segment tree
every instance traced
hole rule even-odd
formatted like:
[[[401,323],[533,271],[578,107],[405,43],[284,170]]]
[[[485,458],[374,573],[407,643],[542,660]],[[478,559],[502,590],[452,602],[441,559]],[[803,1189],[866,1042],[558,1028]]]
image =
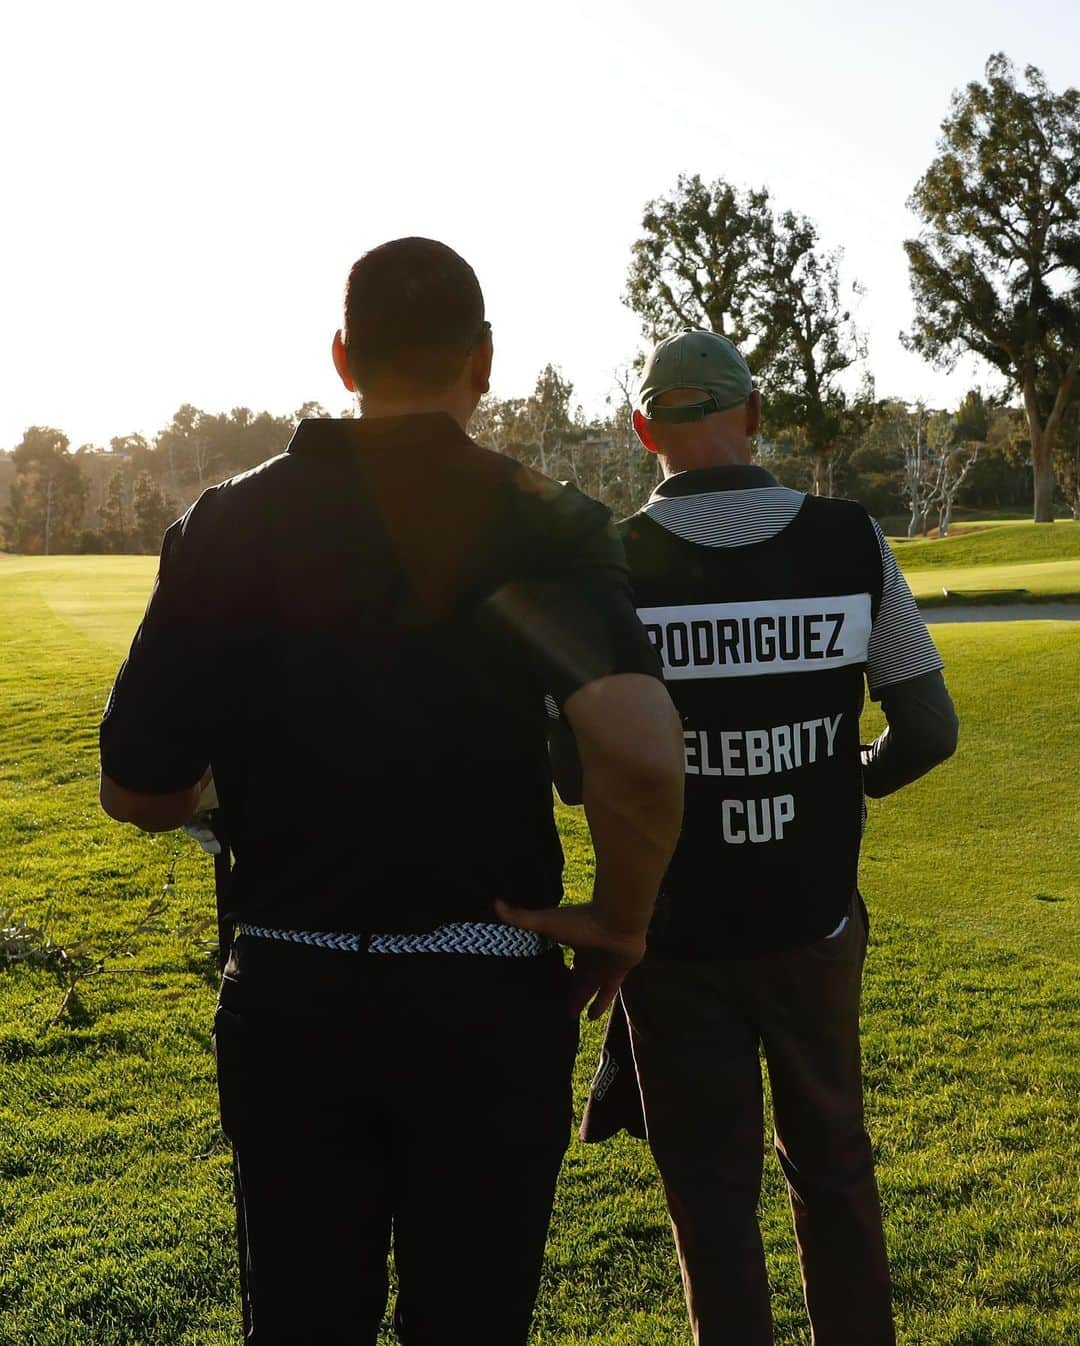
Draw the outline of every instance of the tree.
[[[1065,417],[1057,449],[1057,474],[1065,500],[1071,511],[1074,520],[1080,520],[1080,402],[1074,401]]]
[[[470,422],[469,432],[472,437],[495,451],[522,461],[523,455],[515,450],[521,445],[522,437],[521,422],[525,401],[520,398],[501,399],[490,393],[482,398]]]
[[[133,518],[132,539],[139,551],[152,554],[159,549],[163,533],[174,517],[175,511],[173,505],[160,489],[149,473],[143,472],[136,479],[134,484],[132,511]]]
[[[940,366],[950,367],[962,352],[974,352],[1000,372],[1023,398],[1034,476],[1034,520],[1053,521],[1053,455],[1065,414],[1076,392],[1080,358],[1080,90],[1053,95],[1039,70],[1029,65],[1024,72],[1027,88],[1017,87],[1013,65],[1000,53],[986,63],[986,84],[973,82],[953,95],[950,115],[943,122],[938,154],[909,201],[926,226],[919,238],[905,243],[916,307],[915,323],[907,343]]]
[[[753,281],[755,305],[771,354],[766,372],[770,394],[770,419],[776,424],[801,428],[813,463],[813,493],[832,493],[827,478],[828,464],[841,434],[848,403],[837,377],[866,355],[866,342],[840,298],[840,251],[825,252],[819,249],[816,228],[809,219],[785,211],[760,234],[760,252]]]
[[[128,465],[136,473],[145,470],[151,470],[154,454],[152,447],[143,435],[136,433],[112,437],[109,443],[109,452]]]
[[[105,502],[97,509],[106,548],[111,553],[123,553],[129,548],[130,518],[127,483],[123,471],[114,471],[108,482]]]
[[[290,417],[275,417],[265,412],[254,414],[248,407],[234,407],[228,414],[200,414],[197,437],[203,446],[204,476],[197,481],[200,490],[209,483],[205,472],[213,465],[212,481],[221,480],[237,472],[246,470],[283,451],[291,437],[293,423]],[[315,404],[305,404],[305,415],[314,414],[306,408]]]
[[[969,442],[985,443],[989,431],[990,421],[990,409],[979,388],[975,388],[968,391],[958,407],[954,419],[954,437],[958,443]]]
[[[971,480],[972,473],[984,456],[991,425],[991,411],[979,388],[974,388],[965,395],[951,421],[951,441],[938,463],[932,503],[938,507],[938,537],[948,536],[954,504],[962,487]]]
[[[103,533],[98,530],[83,528],[76,537],[75,550],[80,554],[103,554],[108,550],[107,541]]]
[[[765,421],[762,433],[758,436],[755,447],[756,461],[770,472],[783,486],[802,491],[811,491],[813,484],[812,461],[809,454],[805,433],[798,426],[781,424],[774,427],[770,415]]]
[[[946,537],[949,531],[954,504],[961,489],[978,459],[983,445],[977,441],[956,442],[948,433],[956,428],[952,423],[946,423],[944,436],[936,453],[931,453],[928,465],[929,487],[927,498],[927,510],[937,510],[939,539]]]
[[[656,459],[644,450],[632,429],[635,371],[627,366],[615,372],[615,387],[607,400],[608,414],[588,421],[572,403],[573,387],[557,367],[548,364],[539,374],[532,397],[501,399],[488,394],[481,402],[470,424],[470,433],[483,444],[559,480],[570,480],[576,487],[609,506],[618,519],[638,508],[657,480]]]
[[[753,306],[748,280],[759,253],[760,237],[770,221],[769,196],[766,190],[740,192],[721,178],[706,186],[698,175],[679,175],[674,192],[647,203],[642,220],[642,237],[633,245],[625,303],[642,318],[645,337],[654,342],[682,327],[704,327],[726,336],[739,346],[754,372],[767,353],[764,349],[760,360],[749,340],[755,332]]]
[[[898,468],[894,450],[878,432],[876,426],[869,426],[854,446],[847,463],[849,481],[844,493],[859,500],[871,514],[880,519],[900,513],[905,505],[902,490],[902,475]]]
[[[925,530],[931,492],[928,471],[930,452],[928,441],[930,416],[924,404],[916,403],[912,408],[902,401],[888,400],[879,407],[872,429],[873,436],[891,453],[900,473],[900,491],[910,515],[907,533],[909,538]]]
[[[470,424],[470,433],[483,443],[556,479],[572,478],[580,485],[580,466],[574,458],[574,447],[586,437],[586,428],[571,404],[573,386],[556,366],[549,364],[539,373],[532,395],[526,399],[502,399],[489,395],[482,400]]]
[[[932,516],[937,515],[939,536],[946,537],[957,498],[984,446],[982,441],[959,437],[958,417],[943,411],[931,411],[922,402],[911,405],[889,398],[877,405],[870,423],[851,459],[864,488],[859,495],[874,513],[887,513],[894,495],[899,495],[909,509],[908,538],[928,530]],[[967,429],[971,428],[970,408],[966,408]]]
[[[31,426],[11,454],[16,469],[9,495],[7,532],[9,545],[16,551],[50,554],[72,548],[85,506],[88,488],[78,460],[68,452],[69,440],[63,433],[50,427]]]
[[[568,447],[576,437],[580,438],[580,428],[576,426],[571,408],[573,386],[563,375],[559,368],[549,363],[538,376],[533,394],[526,402],[521,415],[521,427],[535,449],[540,471],[549,476],[573,475],[576,484],[580,485],[579,475]]]
[[[644,335],[652,342],[682,327],[706,327],[735,341],[769,398],[771,431],[796,430],[801,433],[787,437],[812,455],[814,488],[819,492],[826,488],[827,463],[839,437],[846,401],[837,378],[865,354],[865,344],[840,296],[839,251],[822,251],[813,222],[790,211],[774,215],[767,190],[739,192],[721,178],[708,187],[696,176],[679,178],[673,194],[648,203],[642,221],[643,236],[634,244],[625,301],[642,318]]]
[[[987,423],[986,432],[978,460],[972,468],[966,488],[967,502],[974,507],[996,509],[1030,507],[1033,490],[1033,477],[1030,459],[1030,447],[1025,416],[1021,410],[990,399],[986,403]]]
[[[621,365],[613,372],[613,387],[606,400],[609,412],[597,428],[609,448],[609,470],[604,471],[604,459],[601,455],[601,474],[596,496],[612,508],[615,518],[627,517],[641,506],[661,478],[661,471],[656,455],[647,452],[639,440],[633,426],[633,413],[636,407],[640,371],[635,365]]]
[[[245,470],[283,452],[291,439],[294,427],[290,418],[285,416],[275,416],[264,410],[253,417],[240,435],[229,446],[226,459],[231,472]]]
[[[174,415],[170,424],[157,435],[155,443],[156,452],[162,455],[168,464],[168,478],[171,489],[175,490],[185,482],[195,481],[200,490],[204,484],[214,455],[212,442],[204,423],[215,419],[190,404],[183,404]]]

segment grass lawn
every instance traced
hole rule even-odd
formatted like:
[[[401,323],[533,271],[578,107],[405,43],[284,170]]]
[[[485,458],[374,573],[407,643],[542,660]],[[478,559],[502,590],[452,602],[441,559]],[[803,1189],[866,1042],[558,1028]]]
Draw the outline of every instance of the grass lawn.
[[[1018,521],[990,521],[964,525],[972,529],[941,540],[889,538],[895,553],[917,599],[923,607],[961,603],[1068,600],[1080,600],[1080,523],[1064,520],[1048,526]]]
[[[1080,560],[1080,522],[1060,520],[1052,524],[1036,524],[1014,521],[990,521],[963,525],[964,530],[942,539],[891,537],[890,541],[904,570],[942,567],[951,568],[974,565],[1008,565],[1051,560]]]
[[[152,558],[0,559],[0,905],[105,971],[81,979],[60,1023],[52,1024],[67,985],[60,953],[0,967],[0,1346],[221,1346],[238,1341],[229,1159],[217,1122],[209,1032],[214,992],[210,861],[185,837],[148,838],[111,824],[96,809],[96,719],[153,577]],[[865,1073],[895,1274],[899,1338],[907,1346],[1068,1346],[1080,1340],[1076,1191],[1080,898],[1076,782],[1080,775],[1080,623],[1020,622],[936,629],[963,724],[958,757],[898,797],[873,804],[864,850],[863,885],[874,920],[865,1005]],[[663,1202],[644,1147],[624,1139],[608,1146],[572,1146],[560,1186],[536,1324],[536,1343],[671,1346],[688,1340]],[[807,1340],[785,1202],[775,1163],[769,1165],[761,1219],[773,1273],[778,1344]],[[579,810],[560,810],[572,896],[586,894],[592,862]],[[580,1101],[595,1060],[600,1028],[588,1028],[577,1077]]]
[[[985,601],[1034,602],[1080,599],[1080,559],[1006,564],[978,564],[920,569],[904,569],[907,580],[920,605],[925,607]]]

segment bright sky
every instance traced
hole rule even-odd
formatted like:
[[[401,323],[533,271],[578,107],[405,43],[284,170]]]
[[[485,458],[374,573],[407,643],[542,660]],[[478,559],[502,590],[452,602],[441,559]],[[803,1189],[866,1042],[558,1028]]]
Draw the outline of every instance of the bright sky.
[[[181,6],[119,0],[55,0],[50,4],[7,4],[0,24],[0,221],[0,449],[13,447],[29,423],[57,425],[78,445],[134,430],[155,433],[185,400],[212,412],[243,405],[285,413],[314,398],[338,412],[349,400],[332,373],[328,352],[347,268],[363,249],[403,233],[435,236],[458,248],[477,268],[496,335],[495,392],[526,395],[546,361],[559,363],[589,410],[601,408],[614,368],[635,353],[639,323],[619,302],[644,202],[670,189],[680,171],[770,187],[778,204],[813,216],[827,245],[844,247],[846,275],[868,286],[859,308],[879,393],[953,405],[981,371],[939,375],[898,345],[912,314],[902,242],[915,227],[903,203],[930,160],[951,90],[980,75],[992,50],[1041,67],[1055,90],[1080,80],[1080,10],[1066,0],[913,0],[885,7],[858,0],[780,0],[758,5],[688,0],[676,7],[634,0],[545,0],[545,4],[344,1],[192,0]]]

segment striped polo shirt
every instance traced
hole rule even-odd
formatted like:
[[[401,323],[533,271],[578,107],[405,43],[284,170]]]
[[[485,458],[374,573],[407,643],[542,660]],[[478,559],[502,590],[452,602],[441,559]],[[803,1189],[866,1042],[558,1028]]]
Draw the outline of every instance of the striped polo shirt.
[[[720,490],[686,491],[701,474],[694,472],[675,474],[657,487],[641,512],[672,534],[702,546],[720,548],[744,547],[774,538],[797,517],[807,494],[778,484],[767,470],[751,466],[715,469],[746,485]],[[871,520],[880,547],[882,571],[882,600],[871,629],[867,661],[867,681],[871,696],[876,700],[882,688],[944,667],[909,587],[878,522]]]

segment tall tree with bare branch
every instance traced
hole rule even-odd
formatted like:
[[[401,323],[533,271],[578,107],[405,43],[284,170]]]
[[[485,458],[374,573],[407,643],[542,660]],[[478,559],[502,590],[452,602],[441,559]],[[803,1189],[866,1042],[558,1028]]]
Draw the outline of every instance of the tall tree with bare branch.
[[[840,252],[822,249],[814,222],[791,211],[774,214],[767,189],[740,191],[720,178],[708,186],[697,176],[678,178],[674,192],[646,204],[640,237],[633,247],[625,301],[641,317],[644,335],[652,342],[685,327],[703,327],[728,337],[739,346],[769,403],[768,422],[772,430],[797,429],[812,458],[814,487],[819,494],[827,490],[829,459],[839,436],[848,402],[838,378],[865,354],[865,345],[844,299],[840,276]]]
[[[951,110],[943,125],[937,156],[915,188],[910,204],[925,224],[919,238],[905,242],[917,311],[909,345],[942,367],[950,367],[961,353],[973,352],[996,368],[1023,398],[1034,471],[1034,520],[1053,521],[1054,453],[1066,413],[1080,382],[1080,90],[1052,93],[1038,68],[1027,66],[1022,87],[1010,60],[998,53],[988,60],[984,83],[973,82],[953,95]]]

